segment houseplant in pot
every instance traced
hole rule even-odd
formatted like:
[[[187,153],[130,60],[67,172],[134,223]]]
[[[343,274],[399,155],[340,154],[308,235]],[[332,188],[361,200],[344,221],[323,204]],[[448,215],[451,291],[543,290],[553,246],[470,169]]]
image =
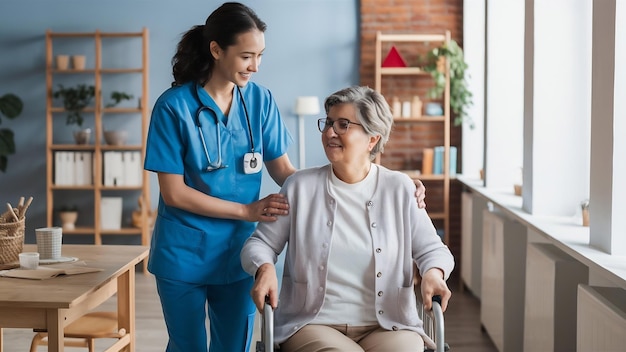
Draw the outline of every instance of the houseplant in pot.
[[[123,130],[104,130],[103,135],[104,139],[108,145],[123,145],[126,143],[127,135],[127,131]],[[129,100],[133,99],[133,95],[125,92],[119,91],[112,91],[110,95],[111,102],[105,105],[109,108],[115,107],[125,100]]]
[[[79,127],[82,127],[84,120],[82,113],[85,108],[90,104],[95,95],[95,89],[93,85],[80,84],[74,87],[65,87],[59,84],[59,88],[53,92],[53,97],[57,99],[62,99],[64,108],[67,112],[66,124],[69,125],[75,124]],[[91,133],[91,129],[87,128],[75,131],[74,135],[77,144],[85,144],[89,142],[89,138]]]
[[[16,150],[13,130],[6,128],[2,128],[0,131],[0,171],[6,172],[8,161],[8,156],[14,154]],[[9,119],[13,119],[19,116],[23,109],[23,102],[18,96],[9,93],[0,97],[0,116],[3,116]],[[0,118],[0,123],[2,122]]]
[[[467,113],[467,108],[472,105],[472,94],[468,88],[466,78],[466,71],[468,66],[464,59],[463,51],[455,40],[450,40],[449,42],[430,50],[427,55],[427,63],[422,69],[431,74],[435,82],[435,86],[428,91],[428,97],[432,99],[439,99],[442,95],[445,89],[445,60],[449,62],[450,76],[450,107],[455,115],[454,124],[457,126],[465,122],[469,124],[470,128],[475,127],[470,117]]]

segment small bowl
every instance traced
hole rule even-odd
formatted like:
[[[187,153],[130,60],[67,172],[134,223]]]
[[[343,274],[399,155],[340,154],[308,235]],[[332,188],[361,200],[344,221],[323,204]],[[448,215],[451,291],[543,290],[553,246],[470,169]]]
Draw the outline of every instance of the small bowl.
[[[110,130],[108,131],[104,131],[103,134],[105,142],[109,145],[125,145],[128,136],[127,131],[123,130]]]

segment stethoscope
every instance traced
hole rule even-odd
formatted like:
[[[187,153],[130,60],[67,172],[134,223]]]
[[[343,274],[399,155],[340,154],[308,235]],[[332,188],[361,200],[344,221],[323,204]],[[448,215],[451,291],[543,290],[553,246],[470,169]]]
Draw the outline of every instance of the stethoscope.
[[[204,152],[208,162],[208,166],[203,170],[209,172],[228,167],[228,165],[225,165],[222,160],[220,123],[216,112],[210,107],[203,104],[199,97],[197,90],[196,91],[196,97],[201,104],[195,115],[195,123],[198,129]],[[237,91],[243,106],[247,124],[251,147],[250,152],[244,154],[244,172],[248,174],[260,172],[262,164],[258,161],[261,157],[260,153],[255,152],[255,146],[247,107],[239,86],[237,86]],[[214,118],[216,124],[217,144],[217,160],[213,163],[209,155],[204,136],[201,128],[200,115],[205,109],[211,112]]]

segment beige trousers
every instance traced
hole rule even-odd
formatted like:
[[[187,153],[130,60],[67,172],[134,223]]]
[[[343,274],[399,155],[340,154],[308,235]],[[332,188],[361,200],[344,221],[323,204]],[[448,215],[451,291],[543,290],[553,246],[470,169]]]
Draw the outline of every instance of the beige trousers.
[[[333,351],[344,352],[424,352],[424,343],[422,338],[418,333],[407,330],[392,331],[381,328],[377,325],[369,326],[325,325],[315,325],[311,324],[302,328],[281,345],[281,352],[329,352]]]

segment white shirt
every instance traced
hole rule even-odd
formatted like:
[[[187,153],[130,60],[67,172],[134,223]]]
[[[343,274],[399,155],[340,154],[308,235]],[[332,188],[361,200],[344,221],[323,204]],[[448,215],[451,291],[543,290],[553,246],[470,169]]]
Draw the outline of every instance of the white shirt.
[[[328,268],[326,292],[323,305],[318,316],[310,324],[345,324],[356,326],[377,325],[375,311],[371,309],[375,303],[375,295],[373,246],[366,213],[366,203],[372,198],[379,169],[374,165],[362,181],[352,184],[344,182],[331,173],[329,192],[338,201],[334,232],[332,239],[328,263]]]

